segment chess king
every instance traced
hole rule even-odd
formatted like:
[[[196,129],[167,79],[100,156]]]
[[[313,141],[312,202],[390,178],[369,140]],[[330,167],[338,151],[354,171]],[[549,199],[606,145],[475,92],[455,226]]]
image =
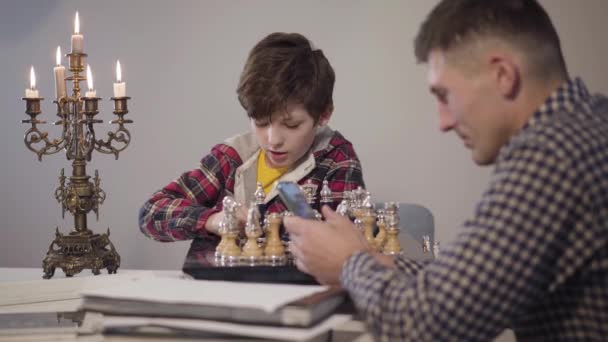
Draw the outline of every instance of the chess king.
[[[313,47],[308,39],[297,33],[272,33],[256,44],[249,55],[241,75],[237,90],[238,98],[250,123],[250,131],[230,138],[212,147],[210,152],[203,156],[198,168],[182,173],[179,177],[151,195],[139,212],[139,227],[146,236],[159,241],[193,240],[189,253],[214,253],[220,240],[220,228],[224,222],[223,199],[229,195],[240,205],[235,209],[236,225],[243,237],[250,202],[257,206],[262,216],[281,213],[287,210],[273,185],[278,181],[287,180],[311,187],[317,202],[312,205],[318,209],[324,180],[334,196],[334,200],[323,203],[335,209],[343,192],[353,190],[364,185],[361,166],[352,144],[341,134],[327,126],[334,109],[332,96],[335,78],[333,69],[322,51]],[[258,182],[262,184],[261,191],[255,188]]]

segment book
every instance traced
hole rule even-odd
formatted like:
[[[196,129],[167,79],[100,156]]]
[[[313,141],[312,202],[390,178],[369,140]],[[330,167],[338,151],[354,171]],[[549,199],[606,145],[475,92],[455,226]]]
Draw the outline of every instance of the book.
[[[77,335],[88,335],[102,333],[103,319],[99,313],[75,312],[43,312],[21,313],[0,313],[0,340],[17,340],[21,341],[32,340],[40,341],[41,340],[66,340],[71,339],[76,340]]]
[[[155,317],[191,318],[242,323],[303,327],[309,327],[316,324],[333,313],[346,298],[346,292],[339,288],[322,286],[279,284],[268,284],[161,278],[151,278],[132,281],[122,286],[89,290],[82,293],[82,309],[114,315],[129,315]]]

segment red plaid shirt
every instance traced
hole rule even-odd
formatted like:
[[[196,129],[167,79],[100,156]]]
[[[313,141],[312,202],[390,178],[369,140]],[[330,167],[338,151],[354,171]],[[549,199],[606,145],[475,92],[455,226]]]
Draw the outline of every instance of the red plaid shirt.
[[[218,236],[207,231],[204,227],[209,216],[222,210],[222,200],[225,196],[234,194],[235,174],[238,167],[251,156],[241,156],[234,147],[223,143],[214,146],[209,154],[203,157],[199,168],[183,173],[180,177],[152,195],[141,208],[139,215],[139,223],[141,231],[150,238],[164,242],[194,239],[191,247],[198,246],[197,250],[214,248],[220,240]],[[351,143],[335,130],[327,145],[313,153],[315,161],[315,168],[297,182],[303,184],[310,180],[317,186],[317,199],[319,199],[323,180],[328,180],[329,186],[334,194],[339,194],[346,190],[352,190],[364,185],[360,163]],[[281,212],[287,209],[277,195],[266,204],[266,213]],[[340,200],[336,199],[333,204],[334,210]]]

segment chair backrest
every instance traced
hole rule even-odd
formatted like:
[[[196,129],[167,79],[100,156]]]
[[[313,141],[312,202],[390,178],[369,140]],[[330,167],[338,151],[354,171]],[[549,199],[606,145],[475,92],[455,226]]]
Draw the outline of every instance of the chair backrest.
[[[434,221],[432,213],[425,207],[417,204],[407,203],[399,203],[399,209],[398,211],[400,219],[400,226],[401,230],[400,239],[401,240],[407,235],[408,235],[415,239],[417,242],[422,243],[424,234],[430,236],[430,242],[434,241]],[[376,203],[376,208],[384,208],[384,202]]]

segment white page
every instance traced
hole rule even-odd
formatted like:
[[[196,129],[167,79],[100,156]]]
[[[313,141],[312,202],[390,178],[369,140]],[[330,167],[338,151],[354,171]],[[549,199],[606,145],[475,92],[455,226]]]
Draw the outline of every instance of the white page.
[[[286,304],[329,288],[325,286],[274,284],[197,280],[160,278],[150,278],[135,281],[122,286],[109,287],[83,291],[83,296],[95,296],[108,298],[138,300],[144,301],[170,303],[181,303],[238,307],[245,307],[265,310],[267,312],[272,312]]]
[[[128,316],[104,316],[104,329],[110,328],[125,327],[157,326],[178,329],[185,329],[197,331],[219,333],[269,339],[275,339],[289,341],[307,341],[319,335],[344,324],[352,320],[352,316],[344,314],[335,314],[320,323],[310,328],[303,328],[283,327],[243,324],[195,319],[161,318]]]
[[[92,275],[69,278],[59,278],[22,281],[0,282],[0,307],[7,306],[66,300],[75,300],[80,298],[80,293],[85,289],[89,289],[109,287],[127,283],[137,279],[148,278],[152,278],[158,276],[154,271],[127,271],[116,274],[110,274]]]

